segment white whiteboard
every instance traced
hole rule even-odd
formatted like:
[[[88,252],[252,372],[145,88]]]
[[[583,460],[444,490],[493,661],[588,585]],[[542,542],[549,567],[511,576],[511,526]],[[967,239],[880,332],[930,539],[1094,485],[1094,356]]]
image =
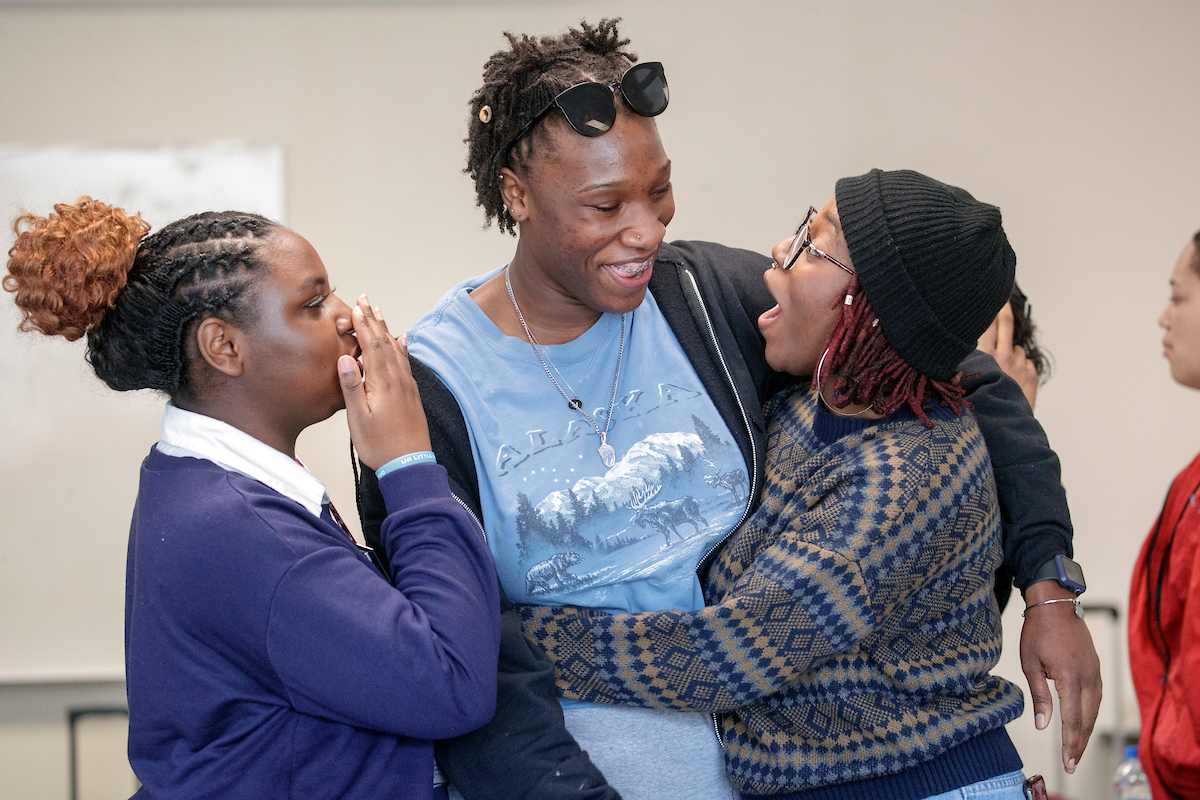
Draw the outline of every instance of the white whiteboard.
[[[139,463],[157,439],[163,399],[153,392],[113,393],[96,379],[84,359],[85,345],[16,332],[20,314],[6,292],[0,302],[0,509],[0,584],[5,602],[0,613],[0,683],[76,680],[118,680],[123,677],[124,579],[128,525],[136,492]],[[4,252],[12,245],[11,220],[23,210],[45,216],[56,202],[73,202],[81,193],[140,214],[155,228],[198,211],[237,209],[284,221],[283,153],[281,147],[226,144],[202,146],[147,148],[102,148],[78,146],[30,147],[0,145],[0,211]]]

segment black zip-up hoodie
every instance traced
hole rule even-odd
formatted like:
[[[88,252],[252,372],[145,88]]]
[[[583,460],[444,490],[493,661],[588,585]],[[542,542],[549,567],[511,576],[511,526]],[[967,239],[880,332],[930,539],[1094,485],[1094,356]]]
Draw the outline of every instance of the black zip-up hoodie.
[[[757,504],[764,466],[766,422],[761,407],[775,392],[798,379],[770,370],[756,319],[775,304],[761,277],[772,262],[763,255],[707,242],[679,241],[660,247],[648,288],[750,467],[750,512]],[[502,636],[499,659],[497,709],[491,722],[474,732],[437,743],[437,763],[467,800],[614,800],[619,797],[566,731],[554,684],[554,667],[543,651],[523,638],[520,619],[502,594]],[[1037,568],[1058,554],[1072,556],[1072,530],[1058,460],[1017,385],[986,354],[976,351],[961,364],[966,386],[991,457],[1001,503],[1005,565],[1021,589],[1030,584]],[[466,424],[454,396],[428,368],[414,359],[410,360],[429,425],[433,452],[447,470],[454,495],[481,521],[478,480]],[[358,507],[367,544],[379,547],[379,527],[386,515],[373,470],[364,468]],[[1002,582],[996,587],[1005,600],[1012,586]],[[703,574],[712,555],[698,569]]]

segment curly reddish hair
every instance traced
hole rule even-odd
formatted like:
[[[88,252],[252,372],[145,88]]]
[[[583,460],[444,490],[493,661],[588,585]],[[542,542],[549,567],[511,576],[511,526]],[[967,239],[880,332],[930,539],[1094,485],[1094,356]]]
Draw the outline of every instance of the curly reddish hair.
[[[202,318],[212,315],[239,324],[251,323],[256,312],[250,290],[267,266],[257,250],[278,225],[261,215],[232,211],[199,213],[171,223],[147,236],[148,226],[140,217],[83,196],[74,204],[60,204],[48,218],[24,213],[13,223],[18,239],[9,252],[8,271],[2,286],[13,294],[24,315],[20,329],[75,340],[87,334],[87,359],[98,377],[116,391],[151,389],[165,392],[177,403],[195,398],[188,336]]]
[[[12,227],[17,239],[8,252],[8,274],[3,279],[3,288],[15,295],[15,302],[22,312],[21,331],[61,336],[73,342],[98,324],[126,284],[140,241],[151,228],[139,215],[130,215],[121,209],[82,195],[74,204],[55,204],[53,213],[46,217],[25,213],[17,217]]]
[[[841,308],[826,346],[825,365],[819,365],[812,384],[820,391],[822,372],[832,378],[829,387],[833,396],[827,401],[839,408],[852,404],[867,404],[886,418],[906,404],[925,426],[934,427],[925,410],[925,403],[936,396],[957,415],[970,406],[961,383],[963,376],[960,371],[947,381],[934,380],[910,366],[888,342],[868,299],[854,276],[831,308]],[[849,305],[844,302],[846,296],[853,298]]]

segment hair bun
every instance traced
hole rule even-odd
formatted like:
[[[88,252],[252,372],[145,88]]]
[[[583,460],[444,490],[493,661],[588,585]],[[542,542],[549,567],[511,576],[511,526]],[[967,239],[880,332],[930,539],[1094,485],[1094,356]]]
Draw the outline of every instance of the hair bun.
[[[23,313],[20,329],[77,340],[100,322],[126,283],[137,253],[138,244],[151,228],[139,215],[130,215],[120,208],[83,196],[73,204],[56,204],[48,218],[26,213],[17,217],[12,224],[16,239],[8,254],[8,273],[3,280],[3,289],[15,293],[15,301]]]

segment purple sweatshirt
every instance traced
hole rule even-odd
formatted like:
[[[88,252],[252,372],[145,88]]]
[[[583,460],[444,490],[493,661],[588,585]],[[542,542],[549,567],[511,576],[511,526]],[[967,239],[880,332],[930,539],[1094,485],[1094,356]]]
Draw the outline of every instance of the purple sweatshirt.
[[[388,474],[380,482],[388,513],[381,532],[396,585],[389,584],[323,510],[321,519],[263,484],[202,459],[173,457],[153,449],[143,463],[127,554],[126,653],[130,760],[143,786],[137,798],[431,798],[434,739],[458,736],[487,722],[494,712],[499,625],[497,581],[481,530],[450,494],[444,468],[433,464],[416,465]]]

